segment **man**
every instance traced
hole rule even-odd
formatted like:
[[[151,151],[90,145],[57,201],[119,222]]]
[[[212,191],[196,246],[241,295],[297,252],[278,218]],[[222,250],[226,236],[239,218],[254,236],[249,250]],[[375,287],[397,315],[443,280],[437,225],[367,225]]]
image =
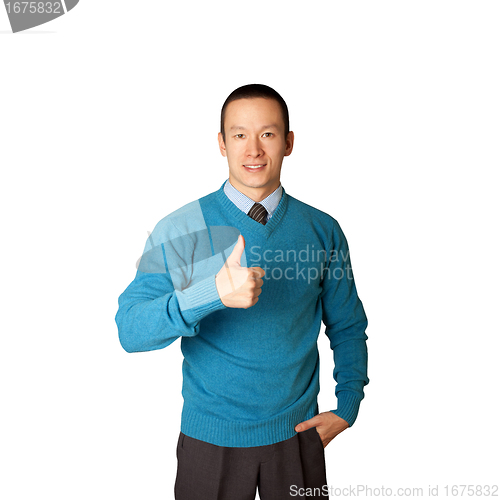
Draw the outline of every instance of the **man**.
[[[283,158],[293,151],[294,134],[289,129],[288,108],[280,95],[268,86],[255,84],[238,88],[226,99],[221,114],[220,151],[228,160],[229,178],[218,190],[179,209],[160,221],[148,240],[135,279],[120,297],[116,320],[121,344],[128,353],[164,348],[180,336],[183,355],[183,410],[177,450],[178,466],[175,490],[177,500],[254,499],[257,487],[262,500],[300,497],[311,491],[325,495],[327,486],[323,448],[337,435],[354,423],[367,382],[366,317],[352,277],[347,241],[335,219],[287,194],[279,181]],[[317,340],[322,320],[334,354],[337,409],[318,414],[319,366]]]

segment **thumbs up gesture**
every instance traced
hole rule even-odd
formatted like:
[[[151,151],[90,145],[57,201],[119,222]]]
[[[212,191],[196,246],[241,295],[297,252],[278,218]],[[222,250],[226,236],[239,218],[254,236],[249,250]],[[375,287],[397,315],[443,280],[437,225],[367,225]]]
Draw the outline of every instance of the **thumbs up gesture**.
[[[247,309],[257,303],[263,283],[262,277],[264,276],[265,272],[261,267],[253,267],[247,268],[241,266],[240,260],[244,250],[245,244],[243,236],[239,235],[238,240],[232,252],[226,260],[224,265],[216,276],[216,287],[222,302],[226,307]]]

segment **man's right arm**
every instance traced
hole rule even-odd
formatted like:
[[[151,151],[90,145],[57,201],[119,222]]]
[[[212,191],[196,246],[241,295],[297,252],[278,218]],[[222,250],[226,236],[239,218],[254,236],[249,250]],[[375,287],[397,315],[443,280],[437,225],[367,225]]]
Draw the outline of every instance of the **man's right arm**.
[[[198,334],[202,318],[213,312],[228,307],[247,308],[253,306],[258,300],[263,280],[264,271],[260,268],[245,268],[240,266],[240,260],[245,244],[241,235],[232,252],[218,273],[184,288],[174,287],[167,263],[164,244],[151,248],[144,254],[135,278],[119,298],[119,308],[115,320],[118,327],[120,344],[128,352],[140,352],[160,349],[169,345],[181,336],[193,337]]]
[[[128,352],[140,352],[161,349],[169,345],[179,337],[184,336],[192,337],[198,334],[200,321],[205,316],[214,311],[225,308],[217,292],[214,275],[185,290],[179,291],[175,290],[168,272],[160,273],[142,272],[138,270],[135,278],[119,298],[119,308],[115,318],[118,328],[120,344]],[[179,302],[182,297],[183,307]]]

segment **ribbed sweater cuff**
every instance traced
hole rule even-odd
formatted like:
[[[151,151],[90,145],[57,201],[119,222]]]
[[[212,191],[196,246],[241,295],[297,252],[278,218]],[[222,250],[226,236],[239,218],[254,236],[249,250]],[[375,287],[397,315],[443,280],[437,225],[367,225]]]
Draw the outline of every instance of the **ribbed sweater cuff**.
[[[357,417],[359,410],[361,399],[356,393],[349,391],[340,391],[337,395],[338,404],[336,410],[330,410],[335,414],[348,422],[349,426],[353,425]]]
[[[217,310],[226,308],[219,296],[215,282],[215,274],[181,291],[176,291],[183,315],[187,323],[192,324],[199,322],[205,316]]]

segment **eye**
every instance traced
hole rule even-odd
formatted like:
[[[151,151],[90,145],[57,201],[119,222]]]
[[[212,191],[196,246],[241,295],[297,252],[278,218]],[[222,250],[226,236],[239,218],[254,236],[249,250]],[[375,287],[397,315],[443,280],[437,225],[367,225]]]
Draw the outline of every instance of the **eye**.
[[[273,133],[267,132],[262,135],[267,136],[269,137],[273,135]]]
[[[236,134],[235,136],[236,138],[240,138],[244,136],[244,134]]]

